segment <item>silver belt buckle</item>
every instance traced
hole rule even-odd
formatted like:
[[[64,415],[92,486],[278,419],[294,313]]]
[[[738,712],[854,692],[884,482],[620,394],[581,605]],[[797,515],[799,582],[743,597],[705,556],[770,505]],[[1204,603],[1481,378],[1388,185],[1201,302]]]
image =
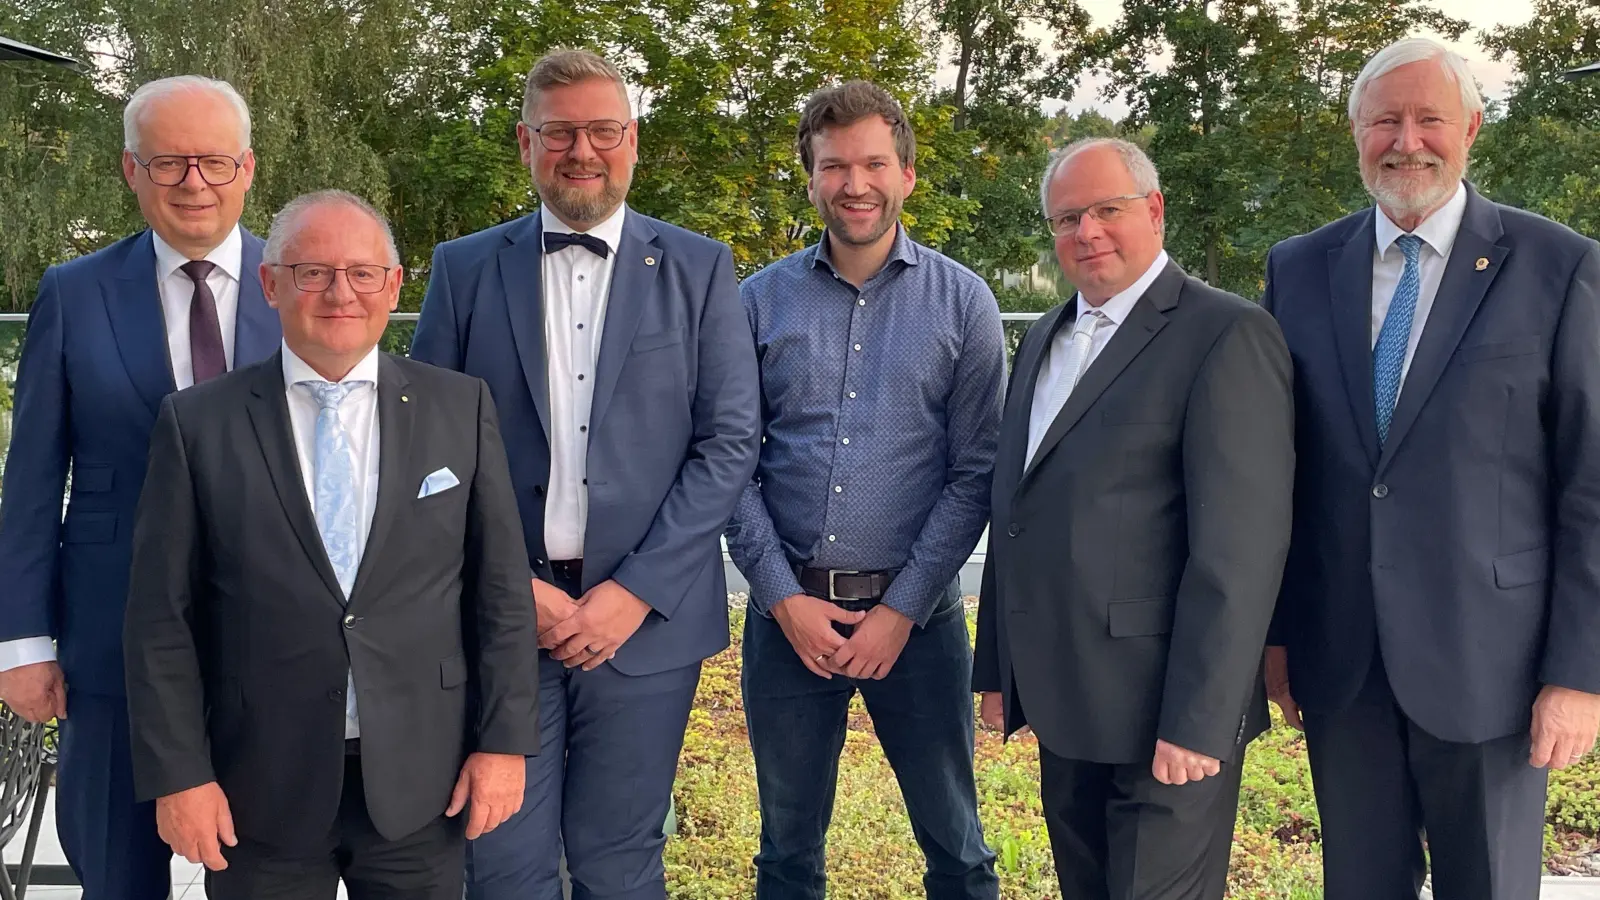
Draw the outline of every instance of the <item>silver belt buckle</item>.
[[[828,572],[828,588],[829,600],[836,601],[851,599],[856,598],[845,598],[838,596],[837,592],[836,581],[837,576],[841,575],[852,576],[862,574],[860,570],[830,570]]]

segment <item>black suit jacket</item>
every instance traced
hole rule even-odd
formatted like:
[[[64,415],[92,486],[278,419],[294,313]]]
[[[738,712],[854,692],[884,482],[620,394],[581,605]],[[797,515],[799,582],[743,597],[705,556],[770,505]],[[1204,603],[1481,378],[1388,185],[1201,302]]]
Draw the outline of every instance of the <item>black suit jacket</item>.
[[[1049,313],[1030,328],[1019,349],[1005,410],[993,488],[993,516],[978,619],[973,688],[1004,693],[1008,734],[1026,723],[1056,756],[1113,764],[1147,762],[1158,738],[1222,760],[1232,759],[1269,722],[1258,672],[1288,543],[1293,465],[1291,364],[1278,327],[1258,306],[1203,284],[1169,263],[1085,373],[1047,432],[1032,467],[1023,471],[1030,413],[1042,361],[1058,328],[1070,328],[1078,310],[1070,303]]]
[[[378,382],[379,488],[371,529],[348,607],[324,551],[296,456],[280,355],[164,399],[157,422],[133,540],[131,587],[124,635],[134,780],[141,801],[217,780],[227,796],[239,834],[285,848],[327,835],[342,796],[347,672],[356,685],[367,808],[378,831],[389,840],[407,835],[443,813],[465,757],[471,750],[526,755],[537,753],[537,640],[520,523],[492,400],[481,380],[384,354]],[[458,477],[459,486],[418,499],[424,477],[446,466]]]
[[[1473,191],[1395,409],[1387,442],[1380,448],[1375,423],[1370,320],[1375,213],[1368,209],[1272,248],[1264,305],[1278,318],[1295,362],[1298,454],[1294,533],[1272,640],[1288,647],[1291,687],[1297,703],[1312,711],[1337,712],[1356,696],[1380,647],[1395,698],[1412,721],[1443,740],[1478,743],[1525,730],[1542,683],[1600,693],[1600,245],[1548,219],[1490,202]]]

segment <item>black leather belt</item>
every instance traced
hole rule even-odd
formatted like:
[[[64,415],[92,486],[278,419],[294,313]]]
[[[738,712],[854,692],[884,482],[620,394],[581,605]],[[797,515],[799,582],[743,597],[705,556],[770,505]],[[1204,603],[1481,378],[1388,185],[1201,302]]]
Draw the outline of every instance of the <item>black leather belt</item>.
[[[833,601],[846,600],[881,600],[897,573],[886,571],[868,571],[825,569],[802,566],[796,566],[795,571],[801,586],[808,594]]]

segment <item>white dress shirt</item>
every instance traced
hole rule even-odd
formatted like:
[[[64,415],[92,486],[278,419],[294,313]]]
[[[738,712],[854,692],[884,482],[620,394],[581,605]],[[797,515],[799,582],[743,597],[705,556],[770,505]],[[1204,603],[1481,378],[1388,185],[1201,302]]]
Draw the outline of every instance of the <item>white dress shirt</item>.
[[[1072,307],[1080,312],[1071,325],[1064,322],[1059,326],[1041,364],[1039,376],[1035,386],[1030,413],[1028,447],[1035,447],[1053,422],[1049,399],[1058,381],[1069,376],[1068,367],[1073,333],[1079,320],[1097,310],[1107,318],[1094,333],[1093,343],[1083,370],[1086,375],[1094,361],[1109,342],[1119,326],[1127,319],[1137,302],[1165,268],[1170,257],[1163,249],[1142,276],[1128,288],[1111,297],[1098,307],[1087,307],[1081,293],[1075,296]]]
[[[339,383],[364,381],[370,384],[353,388],[340,405],[339,416],[348,436],[355,463],[362,530],[357,546],[357,566],[362,558],[370,532],[378,491],[380,455],[380,430],[376,388],[379,370],[379,351],[375,346]],[[298,381],[326,381],[284,344],[281,351],[291,425],[305,491],[315,519],[315,437],[319,406],[314,394],[306,387],[295,387]],[[359,737],[355,689],[352,677],[347,680],[347,738]]]
[[[1427,218],[1412,233],[1424,241],[1419,260],[1420,288],[1402,368],[1400,391],[1404,391],[1404,382],[1440,285],[1448,259],[1466,210],[1467,191],[1463,183],[1447,203]],[[1405,266],[1404,253],[1393,244],[1405,233],[1379,208],[1375,216],[1376,245],[1373,266],[1371,326],[1371,344],[1375,346]]]
[[[610,217],[586,233],[605,241],[610,251],[604,259],[589,250],[575,245],[542,255],[542,291],[550,414],[550,476],[546,499],[544,531],[547,557],[556,561],[582,558],[587,520],[587,460],[588,430],[596,368],[613,270],[626,213],[625,203]],[[547,208],[540,215],[544,232],[576,233]]]
[[[177,389],[182,390],[194,384],[190,337],[189,314],[196,283],[180,268],[190,260],[152,231],[158,284],[167,335],[171,367]],[[225,239],[204,258],[215,266],[206,279],[214,297],[228,372],[233,369],[239,292],[242,264],[242,238],[237,224]]]
[[[168,244],[152,230],[152,238],[156,260],[157,286],[166,331],[170,366],[177,390],[191,387],[194,381],[190,341],[189,312],[195,288],[194,282],[180,269],[189,259]],[[239,228],[236,224],[227,237],[204,258],[216,266],[206,279],[215,300],[228,370],[233,368],[240,277],[242,266],[242,240]],[[56,659],[54,640],[47,635],[0,642],[0,671]]]

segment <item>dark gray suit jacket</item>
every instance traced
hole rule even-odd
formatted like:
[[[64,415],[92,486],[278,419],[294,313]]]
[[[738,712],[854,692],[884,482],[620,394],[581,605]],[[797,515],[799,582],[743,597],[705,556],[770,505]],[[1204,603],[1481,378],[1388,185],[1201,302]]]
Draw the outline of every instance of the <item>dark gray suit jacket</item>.
[[[1277,245],[1269,256],[1265,305],[1280,322],[1295,363],[1298,453],[1294,534],[1274,627],[1274,642],[1287,644],[1294,699],[1313,712],[1338,712],[1356,696],[1380,647],[1393,693],[1410,719],[1441,740],[1479,743],[1529,728],[1533,699],[1543,683],[1600,693],[1600,245],[1547,219],[1488,201],[1473,191],[1394,413],[1388,440],[1380,449],[1375,423],[1370,324],[1374,221],[1370,208]]]
[[[466,754],[473,751],[531,755],[538,753],[537,640],[520,525],[494,407],[482,381],[396,357],[381,356],[378,395],[380,462],[376,508],[355,586],[347,607],[321,542],[296,456],[280,355],[166,398],[157,419],[135,532],[125,642],[134,780],[141,801],[217,780],[227,796],[238,833],[271,845],[290,847],[326,839],[339,805],[344,768],[347,671],[357,685],[366,803],[372,820],[384,838],[399,839],[443,814]],[[417,498],[425,477],[449,466],[460,486]]]
[[[993,488],[993,516],[978,621],[974,690],[1004,693],[1008,733],[1028,723],[1045,747],[1060,757],[1115,764],[1148,762],[1158,739],[1226,761],[1268,725],[1259,664],[1287,549],[1293,468],[1291,364],[1281,334],[1270,316],[1248,301],[1206,286],[1169,263],[1096,358],[1047,432],[1032,468],[1023,469],[1034,389],[1046,351],[1058,328],[1070,327],[1077,314],[1074,303],[1055,309],[1030,328],[1018,351],[1002,427]]]

